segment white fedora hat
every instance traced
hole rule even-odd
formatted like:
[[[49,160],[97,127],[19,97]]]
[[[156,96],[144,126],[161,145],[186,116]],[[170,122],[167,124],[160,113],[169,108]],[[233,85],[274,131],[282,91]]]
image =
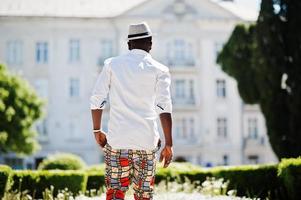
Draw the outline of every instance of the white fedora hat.
[[[138,39],[145,38],[153,36],[153,35],[148,24],[145,22],[140,22],[142,23],[134,24],[130,24],[129,27],[129,31],[128,35],[127,40],[133,40]]]

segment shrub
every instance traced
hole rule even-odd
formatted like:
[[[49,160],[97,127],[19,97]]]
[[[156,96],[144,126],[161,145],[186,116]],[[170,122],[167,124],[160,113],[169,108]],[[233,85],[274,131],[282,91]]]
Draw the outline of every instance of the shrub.
[[[87,182],[87,188],[85,189],[90,190],[99,190],[103,191],[103,186],[105,186],[105,176],[103,172],[94,171],[91,171],[87,172],[87,174],[88,179]]]
[[[183,183],[186,181],[185,177],[186,177],[192,182],[197,181],[200,183],[206,180],[206,177],[211,176],[211,173],[207,170],[204,169],[200,167],[187,162],[174,162],[170,164],[168,168],[164,168],[161,166],[157,165],[157,168],[156,178],[155,182],[158,183],[165,180],[166,184],[171,181],[176,181],[179,183]]]
[[[88,177],[87,184],[87,190],[101,190],[102,192],[102,189],[105,184],[105,166],[104,164],[101,164],[97,165],[93,165],[87,168],[86,167],[86,172]]]
[[[80,191],[84,192],[86,188],[87,180],[87,176],[85,172],[80,170],[49,170],[51,171],[41,170],[34,171],[28,170],[24,170],[20,171],[15,171],[12,178],[13,180],[12,190],[17,190],[21,191],[28,190],[30,195],[36,198],[42,198],[42,193],[46,188],[50,188],[51,185],[53,185],[55,190],[54,191],[55,196],[58,191],[66,188],[74,194],[78,194]]]
[[[299,200],[301,196],[301,158],[295,159],[291,158],[293,159],[282,159],[282,160],[279,166],[279,170],[278,173],[280,178],[283,182],[287,191],[288,191],[288,195],[290,200]]]
[[[5,190],[8,189],[11,175],[12,170],[11,169],[11,168],[5,165],[0,165],[0,198],[1,200],[4,195]]]
[[[67,153],[56,153],[58,154],[51,155],[47,158],[45,159],[39,164],[38,169],[43,170],[41,169],[48,170],[52,169],[71,170],[77,170],[82,169],[87,166],[86,165],[84,161],[78,156],[73,154]]]
[[[263,199],[267,197],[270,199],[283,199],[284,192],[283,187],[277,176],[277,165],[254,165],[250,166],[217,167],[212,169],[212,175],[217,178],[222,178],[225,180],[229,180],[229,190],[233,189],[237,190],[237,196],[247,196],[253,198],[258,198]]]

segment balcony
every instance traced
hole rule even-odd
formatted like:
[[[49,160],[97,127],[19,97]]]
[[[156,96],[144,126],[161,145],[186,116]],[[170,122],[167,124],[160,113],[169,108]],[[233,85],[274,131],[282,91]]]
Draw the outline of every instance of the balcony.
[[[190,72],[195,72],[196,68],[196,63],[194,59],[186,59],[182,60],[172,59],[166,59],[164,63],[169,67],[171,71],[178,72],[176,71],[183,72],[185,71]]]
[[[173,59],[167,59],[167,65],[173,68],[180,67],[195,67],[195,63],[194,59],[185,59],[181,60]]]
[[[185,110],[195,110],[197,105],[196,106],[196,101],[194,97],[190,97],[192,98],[172,98],[173,107],[176,109]]]
[[[258,153],[263,152],[266,147],[265,144],[265,138],[262,136],[263,137],[253,138],[248,137],[244,138],[244,143],[245,153],[248,154],[260,154]]]

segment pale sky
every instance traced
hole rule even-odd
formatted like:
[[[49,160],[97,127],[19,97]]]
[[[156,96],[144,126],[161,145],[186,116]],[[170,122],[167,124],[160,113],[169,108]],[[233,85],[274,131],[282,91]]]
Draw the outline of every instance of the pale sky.
[[[235,1],[239,4],[243,6],[248,7],[252,9],[259,10],[260,4],[261,1],[259,0],[233,0]]]
[[[257,18],[259,13],[260,8],[260,4],[261,0],[233,0],[234,3],[233,3],[229,1],[217,0],[213,0],[211,1],[216,2],[223,7],[227,9],[235,14],[245,20],[256,21]]]

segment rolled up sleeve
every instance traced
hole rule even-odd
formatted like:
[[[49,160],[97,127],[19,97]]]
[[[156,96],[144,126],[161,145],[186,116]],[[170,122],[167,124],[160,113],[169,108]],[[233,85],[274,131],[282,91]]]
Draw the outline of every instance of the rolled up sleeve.
[[[172,106],[171,95],[170,91],[171,79],[170,72],[167,70],[163,71],[160,71],[157,76],[156,89],[156,98],[155,102],[156,110],[157,114],[166,113],[172,113]]]
[[[107,97],[109,92],[111,78],[110,61],[111,60],[107,60],[104,62],[104,66],[100,74],[99,74],[95,84],[93,88],[92,93],[90,99],[90,109],[94,110],[95,109],[104,109],[106,106],[107,101]]]

